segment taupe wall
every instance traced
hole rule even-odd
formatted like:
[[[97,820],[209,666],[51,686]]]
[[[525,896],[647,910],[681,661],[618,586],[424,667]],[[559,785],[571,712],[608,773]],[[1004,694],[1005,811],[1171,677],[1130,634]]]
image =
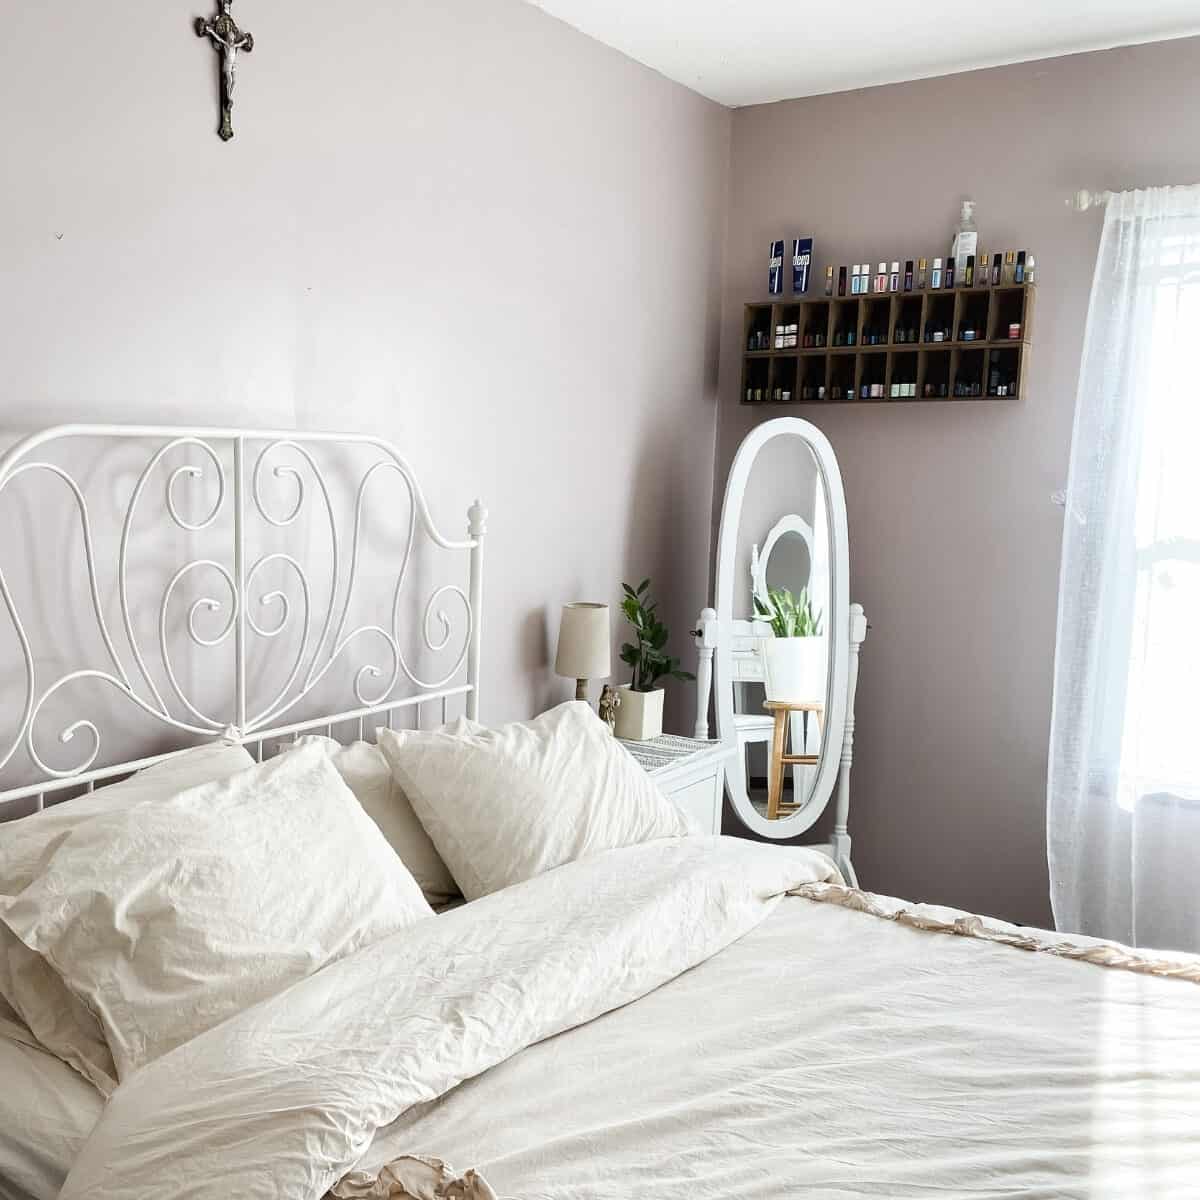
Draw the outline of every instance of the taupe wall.
[[[1200,180],[1200,40],[1189,39],[740,110],[734,123],[724,301],[717,473],[718,494],[737,443],[754,422],[785,411],[807,416],[829,436],[842,464],[849,506],[852,587],[873,625],[862,659],[853,790],[856,858],[865,887],[1045,924],[1050,919],[1044,851],[1045,776],[1062,512],[1048,498],[1065,480],[1079,354],[1101,217],[1068,212],[1062,200],[1078,187],[1119,188]],[[768,241],[797,233],[816,235],[818,289],[826,265],[946,253],[961,196],[976,198],[981,241],[988,249],[1027,247],[1037,254],[1040,277],[1029,387],[1020,401],[745,408],[738,405],[742,302],[764,297]]]
[[[118,7],[74,2],[11,6],[0,51],[0,105],[7,114],[0,232],[0,425],[7,433],[67,420],[197,422],[361,429],[395,438],[428,486],[436,518],[456,535],[476,493],[492,510],[486,586],[485,716],[516,718],[572,693],[549,669],[561,601],[618,597],[621,577],[653,575],[682,650],[706,583],[710,528],[720,272],[731,114],[516,0],[370,0],[342,7],[263,0],[236,12],[257,43],[241,64],[232,144],[218,141],[215,54],[191,29],[201,7],[132,0]]]

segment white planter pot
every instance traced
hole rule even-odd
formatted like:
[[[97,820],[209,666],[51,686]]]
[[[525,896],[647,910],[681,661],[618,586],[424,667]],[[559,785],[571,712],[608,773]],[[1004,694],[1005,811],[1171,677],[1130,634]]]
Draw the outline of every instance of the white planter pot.
[[[630,740],[648,740],[662,735],[664,690],[660,688],[649,692],[632,691],[630,684],[619,685],[620,704],[616,713],[615,736]]]
[[[759,639],[759,651],[763,666],[766,700],[796,703],[824,703],[826,698],[827,666],[827,644],[824,636],[783,638],[772,637]]]

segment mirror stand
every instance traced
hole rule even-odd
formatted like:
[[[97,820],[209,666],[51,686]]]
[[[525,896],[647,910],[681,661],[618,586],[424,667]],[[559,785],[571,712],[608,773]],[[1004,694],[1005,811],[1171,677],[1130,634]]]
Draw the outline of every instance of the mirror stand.
[[[858,678],[860,649],[869,628],[862,605],[850,604],[846,711],[841,751],[837,777],[835,818],[829,844],[825,848],[851,887],[857,887],[858,883],[851,857],[852,840],[849,831],[850,775],[853,759],[855,720],[855,702]],[[693,737],[710,740],[709,713],[712,689],[714,657],[719,635],[717,612],[709,606],[701,611],[696,628],[692,632],[698,652],[697,679],[697,713]],[[745,771],[745,742],[738,745],[738,766],[725,769]]]
[[[847,519],[841,475],[833,449],[825,435],[810,422],[789,417],[767,420],[750,430],[735,453],[726,484],[717,544],[715,605],[704,609],[694,632],[699,653],[696,737],[708,738],[710,701],[716,713],[716,737],[734,752],[737,764],[726,770],[726,791],[733,814],[751,836],[792,842],[811,829],[835,797],[831,839],[819,848],[829,854],[850,884],[855,882],[849,827],[849,774],[853,757],[855,697],[860,647],[868,628],[861,606],[850,603]],[[747,750],[760,756],[766,748],[768,788],[765,801],[747,786]],[[785,797],[785,775],[791,767],[791,793]]]

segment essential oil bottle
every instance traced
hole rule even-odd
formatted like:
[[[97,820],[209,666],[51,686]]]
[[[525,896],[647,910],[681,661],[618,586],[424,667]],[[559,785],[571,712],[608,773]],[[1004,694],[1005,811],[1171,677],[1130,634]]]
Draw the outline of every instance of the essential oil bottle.
[[[1023,250],[1018,250],[1014,267],[1014,283],[1019,284],[1024,284],[1025,278],[1026,252]]]
[[[940,289],[943,285],[943,260],[939,257],[934,257],[933,262],[930,280],[930,287],[935,290]]]
[[[769,256],[769,295],[781,295],[783,288],[784,241],[780,239],[771,242]]]
[[[926,286],[927,282],[927,259],[923,257],[918,260],[917,282],[916,287],[922,291]]]

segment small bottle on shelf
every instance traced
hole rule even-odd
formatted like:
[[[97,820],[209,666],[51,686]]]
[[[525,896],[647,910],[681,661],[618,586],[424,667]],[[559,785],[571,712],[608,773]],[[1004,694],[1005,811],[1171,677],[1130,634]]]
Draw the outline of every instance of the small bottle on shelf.
[[[942,259],[939,257],[934,257],[930,279],[930,285],[931,289],[936,290],[940,289],[942,285],[943,272],[942,267]]]
[[[889,292],[895,292],[899,290],[900,280],[900,265],[898,261],[893,261],[891,265],[891,270],[889,276]]]
[[[846,294],[847,270],[846,266],[840,266],[838,274],[837,296],[844,297]]]
[[[1010,285],[1015,282],[1015,253],[1010,249],[1005,255],[1003,278],[1004,283]]]
[[[962,202],[959,222],[954,238],[951,250],[951,259],[955,264],[955,274],[960,277],[965,273],[966,256],[976,254],[977,244],[977,230],[974,218],[975,206],[974,201],[968,199]]]
[[[993,258],[991,276],[993,286],[998,286],[1003,282],[1002,271],[1002,256],[1000,252],[996,252]]]
[[[956,266],[955,259],[952,257],[946,260],[944,275],[944,289],[953,289],[955,282],[955,270]]]
[[[828,297],[833,295],[834,281],[834,270],[833,266],[827,266],[825,277],[825,289],[824,294]]]
[[[1025,276],[1026,254],[1025,250],[1018,250],[1014,268],[1014,283],[1019,285],[1025,283]]]
[[[962,287],[971,287],[974,281],[975,257],[973,254],[967,255],[962,281]]]
[[[914,272],[914,264],[913,260],[906,260],[904,274],[904,292],[911,292],[913,288]]]
[[[973,273],[973,283],[978,286],[982,287],[987,285],[988,277],[986,266],[988,259],[986,251],[980,251],[976,256],[976,267]]]
[[[923,257],[918,260],[917,281],[916,285],[919,290],[923,290],[926,286],[927,280],[927,259]]]
[[[878,264],[878,270],[875,279],[875,293],[884,293],[887,289],[887,269],[885,261]]]
[[[1036,261],[1034,255],[1030,254],[1026,257],[1025,274],[1025,284],[1034,284],[1036,280]]]
[[[783,275],[784,241],[780,239],[771,242],[769,256],[769,293],[773,296],[782,294],[783,286]]]

